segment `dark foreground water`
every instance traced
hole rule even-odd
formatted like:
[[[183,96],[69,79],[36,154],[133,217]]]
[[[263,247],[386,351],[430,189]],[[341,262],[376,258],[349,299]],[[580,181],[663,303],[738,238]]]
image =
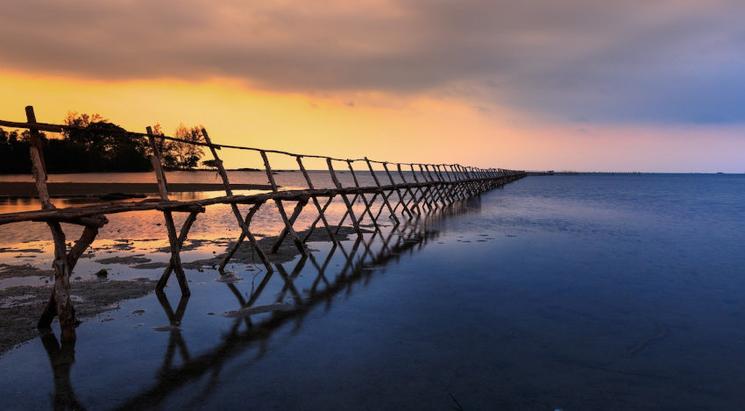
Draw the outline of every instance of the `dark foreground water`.
[[[217,281],[215,271],[190,271],[193,295],[179,310],[175,286],[170,288],[165,312],[154,295],[122,303],[120,309],[83,322],[76,345],[59,347],[53,337],[34,340],[0,358],[0,406],[1,410],[80,406],[92,409],[131,408],[188,409],[519,409],[743,409],[745,402],[745,176],[646,175],[530,177],[485,195],[455,215],[431,223],[425,231],[407,230],[405,241],[395,235],[344,242],[344,250],[317,243],[315,259],[292,261],[270,276],[258,271],[240,271],[243,280],[231,286]],[[272,314],[248,310],[251,316],[233,317],[223,315],[242,306],[277,308]],[[168,316],[179,317],[184,312],[180,328],[168,327]]]

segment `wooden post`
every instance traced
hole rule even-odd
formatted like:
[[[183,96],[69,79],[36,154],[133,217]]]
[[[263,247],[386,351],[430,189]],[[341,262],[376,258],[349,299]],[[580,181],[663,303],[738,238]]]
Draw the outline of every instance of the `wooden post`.
[[[441,182],[447,199],[448,199],[449,204],[453,204],[455,202],[455,198],[453,197],[452,192],[451,186],[446,178],[443,174],[440,168],[440,165],[432,165],[433,169],[440,182]]]
[[[447,203],[442,192],[442,188],[434,177],[429,168],[429,164],[420,164],[419,166],[421,170],[423,175],[432,185],[433,194],[434,200],[435,205],[439,208],[440,206],[444,207]]]
[[[51,202],[47,187],[47,173],[43,153],[43,146],[40,134],[36,128],[29,127],[30,143],[29,147],[31,160],[32,172],[34,178],[37,191],[43,209],[51,209],[55,208]],[[33,106],[26,106],[25,111],[28,123],[33,124],[37,122],[34,111]]]
[[[478,195],[477,188],[474,183],[473,178],[473,177],[467,167],[463,166],[460,166],[464,174],[467,181],[468,189],[471,197]]]
[[[356,203],[358,198],[363,197],[364,208],[361,216],[358,222],[360,225],[364,220],[365,214],[368,213],[376,230],[379,229],[376,218],[369,213],[370,211],[366,201],[365,193],[361,192],[356,192],[350,201],[352,209]],[[356,189],[361,187],[359,183],[352,165],[352,160],[346,160]],[[348,215],[351,216],[348,210],[344,212],[336,227],[336,234],[340,231]],[[373,205],[379,193],[375,192],[370,202],[369,200],[370,205]],[[335,174],[331,177],[335,177]]]
[[[316,209],[319,214],[318,218],[314,222],[311,226],[307,235],[303,239],[304,244],[310,236],[320,218],[321,222],[322,221],[331,241],[335,244],[339,243],[325,216],[325,211],[327,206],[321,207],[316,195],[312,195],[311,198]],[[315,190],[314,185],[302,161],[302,156],[295,156],[300,170],[304,177],[308,186],[311,191]],[[333,199],[333,195],[329,199],[329,204]]]
[[[391,206],[385,193],[382,193],[383,202],[388,209],[390,213],[390,218],[393,219],[396,225],[399,225],[400,223],[398,219],[392,206]],[[364,157],[370,171],[372,177],[378,188],[382,190],[382,187],[375,173],[371,163],[369,159],[366,157]]]
[[[59,318],[62,342],[75,341],[75,330],[76,322],[74,308],[70,298],[70,277],[74,267],[82,254],[95,238],[99,228],[108,222],[102,215],[81,219],[75,222],[85,226],[84,230],[80,238],[68,253],[65,234],[59,222],[54,220],[46,222],[53,236],[54,250],[54,259],[53,263],[54,277],[54,286],[46,307],[37,324],[39,329],[49,329],[55,315]],[[30,137],[30,154],[34,179],[42,209],[56,209],[50,199],[47,188],[47,175],[43,152],[43,147],[39,131],[32,125],[29,129]],[[28,105],[25,109],[28,124],[33,124],[37,122],[33,107]]]
[[[278,209],[278,211],[284,223],[286,232],[290,235],[296,246],[302,255],[307,255],[308,251],[304,243],[300,239],[292,226],[292,224],[289,219],[283,205],[282,200],[275,198],[274,201]],[[260,154],[263,160],[267,177],[274,193],[278,193],[278,187],[272,173],[272,169],[265,151],[261,150]]]
[[[455,189],[456,195],[460,201],[468,197],[467,193],[465,192],[465,188],[462,182],[461,176],[459,175],[454,163],[446,166],[449,174],[452,175],[452,178],[455,183]]]
[[[261,203],[257,204],[249,211],[249,215],[244,219],[236,203],[231,202],[230,207],[242,231],[241,238],[237,241],[236,248],[230,251],[226,257],[220,264],[220,273],[224,275],[224,268],[227,263],[240,245],[244,237],[249,239],[249,242],[256,251],[262,263],[268,271],[272,273],[273,269],[266,256],[259,246],[258,242],[249,229],[251,218],[261,205]],[[225,169],[222,161],[218,155],[216,147],[212,143],[208,133],[205,128],[201,128],[202,134],[206,142],[215,161],[218,172],[222,179],[226,194],[229,196],[233,195],[231,186]]]
[[[452,168],[452,165],[442,164],[442,169],[450,182],[451,186],[451,191],[455,199],[459,201],[463,199],[463,197],[459,180],[457,174],[455,174]]]
[[[421,199],[428,210],[428,212],[432,212],[434,208],[430,201],[431,197],[431,192],[428,185],[426,180],[420,183],[420,181],[417,176],[417,172],[414,167],[414,163],[411,163],[410,166],[412,172],[412,176],[416,184],[422,184],[420,190],[422,193]]]
[[[169,241],[171,256],[170,264],[175,272],[182,294],[186,296],[190,295],[190,292],[187,279],[181,263],[178,237],[171,210],[163,210],[163,213]],[[150,146],[152,151],[151,161],[158,184],[161,201],[165,202],[169,202],[166,177],[162,165],[160,148],[156,143],[154,134],[152,128],[148,126],[146,129]],[[168,270],[166,269],[162,278]]]
[[[410,198],[407,203],[407,208],[410,204],[412,210],[414,210],[417,216],[417,220],[421,216],[422,212],[417,201],[416,193],[417,189],[412,190],[409,185],[409,183],[406,179],[402,170],[401,164],[396,162],[397,171],[402,181],[406,186],[406,191],[408,191]]]
[[[359,196],[362,200],[364,208],[360,222],[363,221],[366,212],[370,218],[372,223],[376,230],[380,231],[380,228],[375,217],[372,215],[371,208],[374,203],[378,193],[374,194],[371,201],[369,203],[364,193],[360,193]],[[351,160],[346,160],[348,167],[353,178],[353,181],[356,188],[361,188],[354,169]],[[355,201],[353,198],[352,202],[353,206]],[[357,196],[354,197],[357,198]]]
[[[241,227],[241,233],[235,244],[230,248],[218,267],[218,271],[223,275],[225,274],[225,267],[243,242],[245,238],[249,238],[249,242],[256,251],[262,262],[269,273],[273,272],[273,269],[266,256],[261,250],[258,245],[258,242],[248,229],[250,225],[252,218],[262,205],[263,201],[255,204],[251,207],[246,215],[245,219],[241,218],[239,209],[236,215],[235,211],[236,217],[241,219],[239,226]],[[235,206],[236,211],[237,207],[234,202],[230,204]]]
[[[307,203],[308,199],[307,197],[297,201],[294,209],[288,220],[288,224],[280,233],[271,249],[271,253],[276,254],[276,253],[289,232],[289,229],[293,229],[294,224],[297,219]],[[296,238],[303,244],[303,248],[305,248],[305,242],[299,239],[296,233]]]
[[[320,220],[321,222],[321,213],[315,219],[306,233],[302,240],[305,244],[309,240],[317,225]],[[333,201],[335,195],[330,195],[327,200],[325,204],[321,208],[321,212],[325,213],[327,209]],[[335,233],[331,236],[335,238]],[[346,213],[345,216],[346,218]]]
[[[153,153],[150,159],[156,178],[160,196],[162,201],[169,202],[168,194],[166,176],[162,167],[162,161],[160,148],[155,140],[155,136],[151,127],[149,125],[146,129],[150,146]]]
[[[468,175],[464,168],[459,164],[455,165],[458,171],[461,176],[462,183],[467,196],[469,197],[473,196],[473,192],[469,176]]]
[[[103,216],[96,216],[85,220],[85,227],[81,236],[71,248],[69,252],[67,251],[65,235],[59,222],[53,221],[48,222],[54,241],[54,252],[55,256],[53,264],[55,283],[48,303],[37,325],[39,329],[49,329],[55,316],[59,318],[62,333],[62,341],[75,340],[75,330],[76,322],[74,308],[70,299],[70,276],[79,258],[94,240],[100,228],[109,221]]]
[[[398,184],[396,184],[388,168],[388,162],[384,162],[382,164],[391,184],[394,188],[398,197],[399,201],[394,209],[395,210],[399,203],[402,207],[402,211],[406,213],[409,219],[413,218],[412,212],[409,209],[405,201],[405,197],[400,188]]]
[[[178,238],[178,246],[179,252],[188,236],[188,232],[190,231],[191,227],[196,220],[199,212],[197,211],[190,212],[185,221],[182,225]],[[158,282],[156,286],[156,290],[162,290],[166,285],[171,273],[175,268],[172,260],[170,260],[168,265]]]
[[[358,235],[362,236],[362,231],[359,225],[356,217],[352,208],[352,205],[347,197],[346,193],[342,192],[340,194],[343,201],[345,205],[354,229]],[[343,190],[344,188],[338,179],[334,170],[331,158],[326,158],[327,166],[329,170],[332,180],[338,190]]]

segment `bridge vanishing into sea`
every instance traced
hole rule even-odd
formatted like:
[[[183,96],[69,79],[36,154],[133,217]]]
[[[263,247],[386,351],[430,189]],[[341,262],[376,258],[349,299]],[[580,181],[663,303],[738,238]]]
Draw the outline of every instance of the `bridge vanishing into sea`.
[[[38,323],[39,329],[50,329],[55,316],[59,319],[62,341],[75,339],[75,312],[70,296],[70,278],[77,262],[109,220],[105,216],[112,214],[156,210],[163,213],[165,232],[170,246],[170,261],[156,285],[156,292],[160,295],[173,273],[184,297],[191,294],[179,253],[199,215],[212,205],[229,205],[241,234],[230,247],[219,266],[221,274],[243,242],[247,241],[268,273],[274,270],[268,255],[276,253],[285,241],[291,241],[303,257],[312,255],[306,244],[316,230],[323,230],[335,246],[340,246],[339,231],[348,226],[359,238],[371,231],[363,226],[368,225],[376,232],[381,232],[380,218],[387,217],[395,228],[408,224],[414,224],[432,214],[446,210],[461,202],[526,176],[526,172],[494,168],[487,169],[453,164],[400,163],[361,158],[351,159],[214,143],[205,128],[194,132],[193,140],[158,134],[149,126],[144,133],[123,130],[106,130],[107,135],[130,139],[145,139],[149,148],[149,156],[157,182],[158,198],[133,201],[114,201],[80,206],[56,207],[49,192],[43,146],[43,133],[85,132],[100,133],[84,127],[37,122],[33,107],[27,106],[25,122],[0,120],[0,127],[28,130],[30,156],[36,194],[41,204],[40,210],[0,213],[0,225],[32,221],[46,223],[51,231],[54,245],[54,283],[50,297]],[[213,158],[212,164],[221,178],[225,195],[193,200],[174,200],[169,198],[169,187],[161,151],[164,143],[169,141],[199,146],[208,150]],[[258,154],[268,183],[266,191],[255,194],[241,195],[233,193],[241,185],[232,184],[219,154],[223,150],[240,150]],[[269,250],[262,249],[251,227],[252,220],[261,207],[268,203],[275,204],[281,228]],[[287,157],[294,162],[306,185],[304,189],[286,189],[277,184],[269,155]],[[332,182],[331,187],[316,187],[303,159],[312,159],[326,163],[324,173]],[[62,222],[84,227],[81,236],[68,248]],[[295,228],[296,220],[306,208],[315,211],[315,217],[309,228],[301,232]],[[339,221],[331,221],[329,209],[334,202],[345,209]],[[185,213],[186,217],[179,228],[175,222],[173,213]],[[248,206],[246,213],[240,209],[239,205]]]

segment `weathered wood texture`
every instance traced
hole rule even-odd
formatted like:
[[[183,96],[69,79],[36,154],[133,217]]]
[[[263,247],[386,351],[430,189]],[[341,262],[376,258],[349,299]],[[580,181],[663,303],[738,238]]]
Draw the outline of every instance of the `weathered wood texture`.
[[[452,164],[395,163],[364,158],[347,159],[213,143],[206,129],[202,129],[190,140],[156,134],[149,126],[145,133],[114,131],[118,137],[145,139],[149,145],[151,162],[157,182],[159,198],[139,201],[113,202],[91,205],[57,208],[52,204],[47,186],[47,172],[44,162],[41,132],[85,131],[85,128],[36,122],[33,107],[26,107],[26,123],[0,120],[0,127],[27,129],[30,133],[30,153],[36,191],[42,207],[38,210],[0,214],[0,225],[28,221],[45,222],[51,230],[55,245],[54,262],[55,284],[48,304],[39,323],[39,328],[49,328],[54,317],[59,317],[63,339],[75,339],[75,316],[69,293],[69,280],[77,260],[96,237],[98,230],[107,223],[105,215],[118,213],[156,210],[163,213],[171,257],[156,288],[160,294],[174,272],[182,294],[186,298],[190,292],[180,256],[180,252],[197,217],[209,206],[220,204],[229,205],[241,233],[228,251],[219,268],[221,274],[246,238],[268,273],[277,269],[282,277],[288,275],[280,264],[272,265],[266,251],[262,250],[250,227],[252,219],[263,204],[273,203],[284,226],[268,253],[276,253],[286,238],[290,239],[303,256],[318,264],[306,245],[320,221],[333,244],[347,254],[336,236],[348,218],[360,241],[368,231],[361,226],[368,221],[374,229],[373,235],[384,235],[378,220],[385,215],[394,225],[389,234],[403,233],[406,228],[398,229],[403,220],[415,223],[430,213],[441,210],[445,211],[462,201],[525,176],[526,172],[500,169],[483,169]],[[160,151],[164,141],[176,141],[208,148],[214,160],[215,167],[221,179],[225,196],[178,202],[170,199],[167,178]],[[224,148],[257,152],[262,160],[267,184],[261,187],[272,191],[248,195],[235,195],[233,189],[242,188],[232,184],[218,152]],[[269,154],[292,157],[307,185],[307,189],[281,189],[275,179]],[[302,158],[325,160],[333,188],[316,188]],[[302,238],[293,226],[310,201],[317,216]],[[68,252],[64,233],[60,222],[85,226],[82,236]],[[327,216],[328,208],[335,199],[340,199],[345,211],[338,223],[331,224]],[[352,179],[352,185],[344,185],[334,165],[335,161],[345,164]],[[189,213],[177,231],[174,213]],[[371,178],[375,185],[363,186],[359,177],[364,174]],[[285,203],[295,204],[288,216]],[[238,205],[250,206],[245,216]]]

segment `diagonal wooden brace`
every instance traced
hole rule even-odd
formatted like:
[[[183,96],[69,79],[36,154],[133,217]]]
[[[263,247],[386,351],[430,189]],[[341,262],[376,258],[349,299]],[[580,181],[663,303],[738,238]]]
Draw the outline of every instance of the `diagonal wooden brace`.
[[[268,272],[272,272],[273,269],[266,256],[259,246],[258,242],[250,231],[250,224],[253,217],[263,203],[255,203],[249,210],[245,218],[241,216],[240,211],[235,203],[232,208],[241,228],[241,233],[238,239],[228,251],[226,255],[221,262],[218,269],[219,272],[224,275],[226,266],[235,253],[239,248],[244,239],[248,238],[251,245],[256,252]]]
[[[184,243],[193,224],[196,221],[198,214],[203,211],[191,211],[182,225],[176,243],[176,247],[177,253],[180,253]],[[172,272],[176,270],[176,264],[172,256],[168,265],[161,276],[156,286],[156,290],[163,290],[165,287]],[[181,279],[178,280],[181,287]],[[171,249],[173,253],[173,248],[171,248]]]
[[[299,216],[307,202],[307,197],[297,202],[292,214],[287,221],[287,225],[283,229],[278,237],[278,238],[271,249],[271,253],[274,254],[279,250],[279,248],[289,232],[294,229],[293,227],[295,222]],[[306,250],[305,246],[303,246],[301,250]],[[296,233],[296,237],[298,237]]]
[[[308,251],[306,245],[302,242],[292,226],[292,225],[284,207],[282,200],[278,198],[273,198],[281,218],[285,226],[285,229],[302,255],[307,255]],[[278,193],[278,187],[274,178],[272,170],[266,151],[261,150],[260,152],[265,168],[265,172],[274,193]]]
[[[307,233],[302,240],[305,244],[312,234],[318,221],[322,221],[331,241],[335,244],[339,243],[326,218],[325,213],[328,206],[333,200],[333,196],[330,197],[326,205],[325,204],[322,208],[316,195],[311,195],[312,201],[318,213],[318,216],[309,229]],[[296,156],[296,160],[310,190],[314,190],[315,188],[311,179],[302,161],[302,156]]]
[[[70,296],[70,277],[79,258],[95,239],[100,228],[109,221],[103,216],[98,216],[86,219],[86,224],[80,238],[75,243],[68,253],[67,249],[65,235],[60,223],[56,221],[48,222],[54,241],[54,252],[55,258],[53,264],[55,281],[48,303],[37,324],[38,329],[49,329],[55,316],[59,318],[61,330],[61,340],[66,341],[75,340],[75,328],[76,324],[75,313]]]

